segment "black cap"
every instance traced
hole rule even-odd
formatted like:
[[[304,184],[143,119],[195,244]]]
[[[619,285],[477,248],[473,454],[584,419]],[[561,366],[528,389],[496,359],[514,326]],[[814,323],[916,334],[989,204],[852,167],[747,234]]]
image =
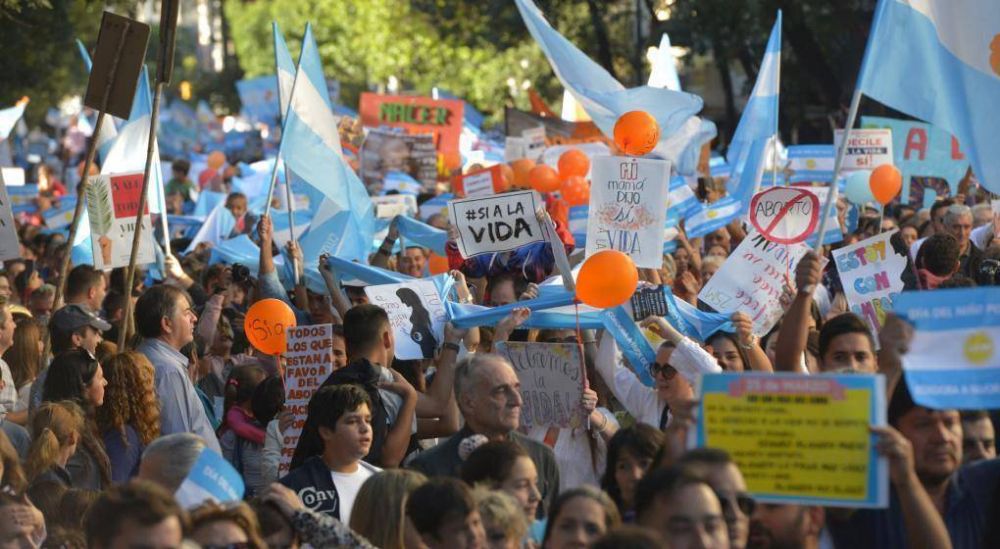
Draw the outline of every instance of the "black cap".
[[[48,323],[49,328],[53,333],[70,334],[86,326],[89,326],[101,332],[109,330],[113,326],[94,313],[79,304],[71,304],[63,307],[53,313]]]
[[[918,406],[913,400],[907,384],[904,373],[898,380],[890,400],[888,408],[888,421],[889,425],[898,428],[898,421],[908,412]]]

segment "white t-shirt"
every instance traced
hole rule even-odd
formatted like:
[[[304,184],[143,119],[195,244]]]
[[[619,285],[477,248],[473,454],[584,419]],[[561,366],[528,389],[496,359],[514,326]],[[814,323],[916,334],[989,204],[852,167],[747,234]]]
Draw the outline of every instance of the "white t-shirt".
[[[339,501],[340,522],[346,526],[350,524],[350,518],[355,499],[361,487],[366,480],[374,474],[382,470],[362,461],[356,471],[352,473],[340,473],[331,471],[332,480],[336,489]]]

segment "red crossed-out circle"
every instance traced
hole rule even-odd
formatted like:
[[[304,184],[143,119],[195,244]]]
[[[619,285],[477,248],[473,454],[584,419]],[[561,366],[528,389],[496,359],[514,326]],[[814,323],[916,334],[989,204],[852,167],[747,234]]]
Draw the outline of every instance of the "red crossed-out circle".
[[[818,225],[819,211],[819,200],[815,194],[807,190],[788,187],[774,187],[758,193],[752,199],[750,205],[750,221],[754,228],[767,240],[780,244],[794,244],[806,241]],[[795,205],[803,199],[809,201],[811,206],[809,222],[802,233],[787,238],[773,236],[772,233]],[[790,195],[790,197],[766,227],[761,226],[756,214],[757,206],[762,198],[775,193],[781,193]]]

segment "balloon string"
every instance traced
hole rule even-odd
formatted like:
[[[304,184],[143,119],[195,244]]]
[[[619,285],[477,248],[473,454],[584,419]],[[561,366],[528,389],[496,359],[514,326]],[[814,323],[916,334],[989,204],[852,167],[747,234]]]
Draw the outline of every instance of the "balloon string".
[[[577,344],[580,354],[580,365],[585,388],[589,388],[589,381],[586,374],[585,351],[580,321],[579,304],[579,300],[574,300]]]

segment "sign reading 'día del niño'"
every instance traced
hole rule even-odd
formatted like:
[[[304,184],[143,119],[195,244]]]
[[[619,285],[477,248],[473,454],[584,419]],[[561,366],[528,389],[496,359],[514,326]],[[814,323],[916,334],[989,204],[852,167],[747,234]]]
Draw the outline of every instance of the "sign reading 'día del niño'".
[[[361,121],[365,127],[376,128],[384,126],[405,128],[409,133],[432,133],[438,150],[444,155],[446,163],[451,169],[461,164],[461,156],[459,150],[459,140],[463,126],[464,104],[462,100],[442,99],[436,100],[428,97],[412,96],[393,96],[364,92],[360,98],[359,108]]]
[[[612,249],[628,254],[639,268],[661,268],[662,262],[665,218],[668,205],[670,162],[662,160],[628,157],[605,156],[594,158],[592,162],[592,180],[586,243],[586,257],[603,250]]]
[[[753,333],[759,337],[766,335],[785,311],[782,301],[786,282],[793,279],[796,266],[809,247],[803,244],[782,245],[770,242],[752,229],[722,266],[702,289],[698,296],[699,299],[719,312],[729,314],[739,311],[746,313],[753,322]]]
[[[975,410],[1000,408],[1000,302],[1000,288],[990,287],[939,290],[918,292],[904,292],[895,299],[895,312],[914,326],[914,336],[903,359],[905,378],[915,402],[928,408]]]
[[[444,335],[444,326],[447,316],[443,302],[433,281],[426,279],[415,279],[401,283],[367,286],[365,292],[370,302],[386,311],[395,336],[395,357],[405,360],[433,358],[436,350],[443,341]]]
[[[803,242],[812,234],[816,227],[820,213],[819,201],[816,195],[803,187],[772,187],[757,193],[751,200],[749,211],[749,219],[754,228],[769,241],[781,244],[793,244]]]
[[[888,129],[852,129],[846,147],[842,168],[842,172],[848,172],[862,170],[871,170],[883,164],[893,164],[893,149],[892,132]],[[836,130],[834,142],[835,150],[839,150],[844,136],[844,130]]]
[[[332,344],[333,330],[331,324],[296,326],[286,328],[285,379],[285,409],[290,410],[294,418],[291,426],[282,433],[282,448],[279,460],[279,478],[287,473],[301,434],[307,414],[308,402],[333,370]]]
[[[707,374],[700,377],[697,427],[689,436],[690,446],[719,448],[728,452],[745,478],[748,490],[757,500],[769,503],[883,508],[888,505],[888,461],[878,456],[869,427],[886,424],[885,380],[883,375],[845,375],[763,374],[744,372]]]
[[[510,251],[527,244],[544,241],[546,236],[536,216],[536,211],[543,203],[535,191],[521,191],[483,197],[477,197],[449,201],[449,212],[451,223],[458,229],[459,237],[456,243],[462,256],[467,258],[486,253]]]
[[[583,374],[579,345],[570,343],[504,342],[497,344],[497,352],[509,359],[518,377],[523,403],[521,419],[524,426],[551,426],[563,428],[579,428],[584,425],[585,413],[580,405],[585,380]]]
[[[135,233],[139,199],[142,191],[143,173],[130,173],[128,174],[113,174],[91,177],[86,194],[93,252],[94,267],[101,270],[127,266],[129,262],[133,237]],[[145,265],[155,261],[155,252],[148,206],[141,217],[142,231],[136,264]]]
[[[886,314],[892,310],[894,298],[903,291],[904,287],[901,277],[907,263],[905,257],[896,253],[889,240],[896,230],[877,235],[858,243],[835,250],[833,256],[847,301],[851,311],[864,319],[876,338],[884,322]]]

